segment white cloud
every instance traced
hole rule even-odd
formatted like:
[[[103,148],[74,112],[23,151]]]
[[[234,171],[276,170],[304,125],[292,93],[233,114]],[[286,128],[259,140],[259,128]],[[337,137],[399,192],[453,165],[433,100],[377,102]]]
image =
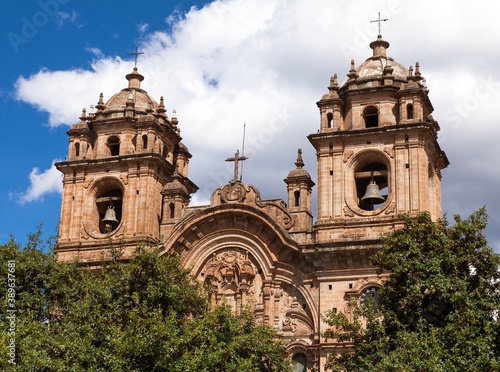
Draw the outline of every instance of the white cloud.
[[[490,0],[483,2],[481,8],[472,2],[426,0],[417,2],[370,0],[350,1],[310,0],[229,0],[213,2],[200,9],[194,8],[182,16],[177,12],[165,16],[171,28],[171,33],[150,30],[139,49],[145,53],[139,60],[139,70],[145,77],[142,87],[158,100],[162,94],[170,114],[176,108],[184,141],[194,156],[190,164],[190,177],[201,187],[196,200],[206,200],[213,189],[232,176],[223,160],[240,147],[243,122],[247,123],[248,153],[252,155],[245,165],[244,180],[258,186],[264,198],[285,197],[285,187],[282,180],[293,166],[297,148],[302,146],[307,169],[315,178],[315,155],[305,136],[318,130],[319,122],[318,110],[314,103],[327,91],[330,76],[337,71],[341,82],[349,69],[350,59],[355,58],[357,66],[372,54],[368,45],[376,36],[376,24],[370,23],[379,13],[390,20],[382,24],[382,34],[391,44],[388,54],[407,67],[420,61],[422,75],[426,77],[435,111],[432,115],[440,122],[442,145],[452,164],[443,171],[443,210],[453,213],[475,210],[486,204],[493,220],[500,220],[500,199],[495,197],[500,180],[495,163],[500,157],[500,148],[497,144],[500,128],[496,122],[498,102],[500,98],[500,72],[495,63],[500,59],[499,40],[491,25],[495,25],[500,3]],[[124,77],[133,67],[132,59],[127,61],[94,53],[95,57],[90,70],[41,71],[29,77],[20,77],[16,85],[17,98],[49,114],[50,126],[67,125],[77,121],[82,108],[96,103],[102,91],[106,100],[126,85]],[[458,105],[465,107],[465,114],[459,114],[460,124],[455,115]],[[494,238],[500,242],[500,229]],[[481,79],[491,82],[485,86]],[[480,97],[475,93],[480,86]]]
[[[67,12],[61,11],[56,14],[55,19],[57,23],[59,29],[63,27],[65,25],[69,23],[74,25],[80,28],[84,25],[78,22],[79,16],[79,14],[73,10],[71,13]]]
[[[104,59],[105,58],[105,54],[98,48],[94,47],[87,47],[89,48],[84,48],[88,51],[93,54],[96,58],[100,59]]]
[[[137,28],[140,34],[143,34],[147,32],[149,27],[149,24],[147,23],[142,23],[137,26]]]
[[[17,195],[18,202],[21,204],[26,204],[24,203],[43,200],[43,196],[50,193],[62,193],[62,181],[63,177],[53,164],[59,160],[55,159],[52,164],[51,167],[41,172],[39,168],[37,167],[32,170],[29,175],[30,185],[26,191]]]

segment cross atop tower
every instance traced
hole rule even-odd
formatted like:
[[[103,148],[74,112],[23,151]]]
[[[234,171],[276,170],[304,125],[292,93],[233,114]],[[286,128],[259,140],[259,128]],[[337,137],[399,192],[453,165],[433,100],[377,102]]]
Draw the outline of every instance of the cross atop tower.
[[[135,57],[135,67],[137,67],[138,56],[142,54],[144,54],[144,52],[140,52],[139,53],[138,48],[136,45],[135,50],[136,51],[128,54],[129,55],[134,55]]]
[[[242,156],[239,155],[239,150],[237,150],[234,157],[226,159],[225,161],[232,162],[234,161],[235,162],[234,167],[234,174],[232,182],[234,182],[238,180],[238,172],[239,162],[242,161],[246,160],[249,158]]]
[[[378,24],[378,35],[381,35],[381,22],[388,21],[388,19],[387,18],[383,19],[380,18],[380,12],[378,12],[378,18],[377,20],[373,20],[369,22],[372,23],[377,22]]]

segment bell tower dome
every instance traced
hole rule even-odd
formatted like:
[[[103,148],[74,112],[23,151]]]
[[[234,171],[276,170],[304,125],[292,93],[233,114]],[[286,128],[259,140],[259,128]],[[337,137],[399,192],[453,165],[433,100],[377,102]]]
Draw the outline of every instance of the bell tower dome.
[[[417,62],[414,67],[406,68],[386,55],[390,44],[380,36],[370,44],[373,54],[357,68],[353,59],[346,79],[339,85],[336,74],[331,78],[327,93],[317,102],[320,112],[320,128],[318,133],[307,136],[317,152],[318,187],[316,233],[316,242],[343,241],[347,239],[376,239],[395,227],[398,213],[416,213],[428,210],[435,219],[441,217],[441,170],[448,165],[448,160],[437,141],[438,124],[432,117],[433,108]]]
[[[181,217],[190,195],[197,190],[197,186],[188,179],[188,164],[191,156],[187,148],[181,141],[177,118],[167,116],[163,97],[157,102],[140,86],[144,78],[134,66],[133,71],[125,76],[129,85],[114,95],[106,103],[101,92],[95,113],[87,114],[84,108],[79,122],[73,125],[68,132],[69,138],[69,148],[67,160],[56,164],[57,169],[64,174],[59,239],[57,249],[58,258],[63,261],[78,258],[80,262],[95,265],[109,257],[110,241],[124,250],[124,259],[131,255],[139,244],[160,244],[162,226],[168,222],[165,216],[171,212],[164,209],[170,207],[163,202],[162,190],[174,182],[184,193],[177,217]]]

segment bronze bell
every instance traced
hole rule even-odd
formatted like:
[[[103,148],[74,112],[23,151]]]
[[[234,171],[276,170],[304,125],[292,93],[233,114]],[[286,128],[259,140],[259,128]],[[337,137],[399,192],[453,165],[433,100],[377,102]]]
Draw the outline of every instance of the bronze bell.
[[[368,184],[365,195],[362,197],[361,201],[371,205],[379,204],[384,202],[385,198],[380,194],[380,190],[377,184],[373,180]]]
[[[104,217],[102,220],[102,222],[107,223],[113,223],[118,224],[119,221],[116,218],[116,213],[113,206],[111,205],[109,205]]]

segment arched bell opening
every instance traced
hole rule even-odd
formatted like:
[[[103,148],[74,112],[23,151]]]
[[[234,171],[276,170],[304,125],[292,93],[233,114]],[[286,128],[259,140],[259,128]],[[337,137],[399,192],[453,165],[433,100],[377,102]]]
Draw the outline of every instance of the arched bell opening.
[[[382,206],[387,199],[389,191],[388,188],[388,177],[387,166],[382,163],[369,163],[371,164],[364,165],[355,171],[355,182],[359,208],[368,211],[376,210]]]
[[[123,197],[123,190],[117,185],[112,183],[110,184],[106,184],[99,188],[95,197],[95,205],[97,210],[99,231],[104,234],[114,231],[119,225],[122,219]]]
[[[327,128],[332,128],[333,126],[333,114],[331,113],[327,113]]]
[[[413,119],[414,117],[414,113],[413,104],[410,103],[406,105],[407,117],[407,119]]]
[[[80,156],[80,144],[81,143],[77,142],[74,144],[75,150],[75,156],[78,157]]]
[[[175,218],[175,205],[174,203],[170,203],[169,206],[169,218],[171,219]]]
[[[297,189],[294,193],[294,207],[295,205],[297,207],[301,205],[300,191],[298,190]]]

